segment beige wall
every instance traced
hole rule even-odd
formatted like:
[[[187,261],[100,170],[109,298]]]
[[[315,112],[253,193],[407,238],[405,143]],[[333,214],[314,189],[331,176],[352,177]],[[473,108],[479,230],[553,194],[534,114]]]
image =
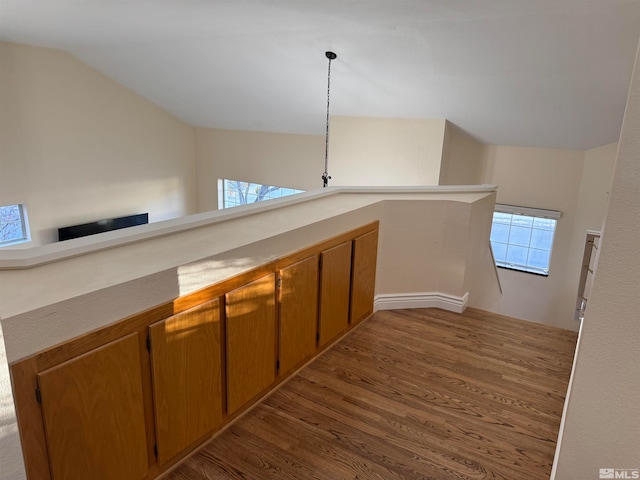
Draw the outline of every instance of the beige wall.
[[[490,311],[496,311],[502,298],[497,271],[491,251],[489,247],[493,213],[495,204],[495,197],[489,197],[473,204],[470,212],[469,231],[467,241],[467,254],[464,285],[464,290],[469,292],[468,306]]]
[[[149,210],[152,221],[217,209],[217,179],[230,178],[309,190],[320,188],[324,161],[324,136],[192,128],[62,51],[4,43],[0,47],[0,204],[26,203],[34,240],[28,246],[55,241],[56,227]],[[494,309],[504,314],[575,329],[578,324],[572,321],[585,229],[600,229],[616,145],[585,152],[482,145],[456,126],[444,120],[388,119],[338,116],[332,118],[329,159],[330,185],[417,185],[492,183],[499,184],[498,202],[560,210],[564,213],[559,223],[549,278],[501,270],[505,293]]]
[[[503,269],[499,271],[504,292],[496,311],[503,314],[575,330],[580,326],[573,320],[585,232],[583,219],[588,217],[591,225],[598,225],[602,220],[602,210],[593,204],[601,205],[605,200],[601,193],[608,188],[610,180],[606,173],[611,164],[614,147],[609,147],[587,154],[582,151],[496,146],[487,146],[485,150],[484,168],[482,182],[498,184],[497,203],[561,211],[562,215],[558,222],[548,278],[541,276]],[[581,204],[590,195],[587,191],[594,191],[592,201]]]
[[[638,406],[640,395],[640,363],[638,359],[638,346],[640,342],[640,256],[637,251],[640,237],[640,109],[640,51],[639,47],[620,139],[614,175],[596,272],[582,328],[558,447],[552,476],[554,480],[598,478],[599,468],[640,468],[640,416]]]
[[[441,185],[473,185],[481,183],[485,145],[474,138],[456,125],[446,120],[442,160],[439,183]]]
[[[33,352],[100,326],[101,319],[116,320],[134,312],[122,311],[128,308],[138,311],[161,302],[157,295],[168,295],[165,300],[190,293],[245,269],[268,262],[270,255],[284,255],[352,228],[378,219],[382,222],[379,279],[375,293],[394,293],[438,291],[456,296],[462,295],[471,203],[495,194],[489,190],[468,193],[448,192],[424,193],[394,192],[370,193],[338,192],[333,189],[303,194],[290,201],[248,206],[237,209],[204,213],[180,220],[189,227],[178,229],[176,234],[163,233],[146,240],[116,247],[112,242],[106,249],[101,245],[94,251],[98,237],[81,239],[79,248],[92,254],[78,256],[76,251],[62,262],[46,256],[48,245],[27,254],[49,261],[31,268],[0,269],[0,311],[9,360],[13,361]],[[115,285],[127,291],[122,302],[113,303],[94,294],[79,309],[63,310],[63,301],[106,290]],[[208,257],[247,246],[246,254],[231,261],[209,263]],[[163,281],[166,288],[150,281],[150,276],[178,269],[178,275]],[[398,225],[412,225],[412,235],[407,235]],[[125,286],[125,282],[133,282],[143,277],[149,279],[137,285]],[[302,236],[304,227],[312,231],[312,236]],[[448,262],[461,267],[448,270]],[[200,267],[183,267],[195,261]],[[127,232],[113,232],[126,239]],[[153,233],[153,225],[141,228]],[[489,219],[490,211],[485,211],[485,222]],[[416,216],[425,220],[416,223]]]
[[[455,201],[419,202],[413,200],[385,202],[379,242],[380,248],[376,293],[389,296],[393,294],[409,294],[422,295],[429,292],[439,292],[456,297],[461,297],[468,293],[467,274],[474,276],[476,272],[469,272],[471,252],[477,252],[482,256],[489,253],[488,233],[486,229],[487,241],[473,244],[479,224],[490,228],[494,199],[493,193],[469,204]],[[495,294],[498,290],[495,278],[487,284],[486,289],[493,288]],[[488,263],[489,274],[493,275],[493,267]],[[472,219],[472,208],[477,217]]]
[[[148,212],[152,222],[196,212],[195,171],[195,142],[194,129],[63,51],[0,42],[0,204],[22,203],[26,205],[31,226],[32,246],[57,241],[57,227],[115,216]]]
[[[438,185],[443,151],[445,119],[406,119],[335,116],[331,118],[329,145],[329,174],[333,177],[329,185],[380,186],[397,186]]]
[[[484,145],[450,122],[439,120],[387,119],[352,117],[332,117],[329,157],[333,185],[410,185],[436,183],[443,184],[498,184],[497,202],[509,204],[562,211],[555,237],[549,277],[544,277],[503,269],[499,271],[504,294],[500,297],[476,295],[469,304],[507,315],[574,330],[580,325],[573,319],[586,229],[599,229],[602,222],[616,149],[615,144],[588,151],[581,151]],[[480,266],[478,272],[487,272]],[[410,232],[414,226],[406,226]]]
[[[568,264],[566,287],[563,291],[563,295],[574,300],[574,307],[577,307],[577,288],[583,266],[582,263],[587,231],[600,231],[604,220],[611,184],[618,143],[612,144],[586,151],[583,172],[579,189],[578,202],[570,248],[567,260]]]
[[[586,151],[584,168],[581,182],[578,202],[580,207],[576,220],[583,234],[588,230],[600,230],[604,221],[609,197],[617,153],[618,143],[615,143]]]
[[[196,160],[198,176],[198,204],[200,212],[218,209],[217,180],[226,178],[299,189],[306,191],[323,187],[321,178],[324,167],[324,156],[325,140],[324,136],[257,132],[201,128],[196,128]]]

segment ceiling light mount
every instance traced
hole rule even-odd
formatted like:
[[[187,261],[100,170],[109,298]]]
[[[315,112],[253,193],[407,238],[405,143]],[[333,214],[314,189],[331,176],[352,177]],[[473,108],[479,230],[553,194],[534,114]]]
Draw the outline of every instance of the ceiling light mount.
[[[332,178],[328,174],[328,152],[329,130],[329,122],[330,92],[331,63],[331,61],[337,58],[337,54],[331,51],[326,51],[325,55],[328,60],[327,92],[327,103],[326,124],[325,147],[325,160],[324,171],[322,177],[323,183],[323,187],[328,187],[328,180]]]

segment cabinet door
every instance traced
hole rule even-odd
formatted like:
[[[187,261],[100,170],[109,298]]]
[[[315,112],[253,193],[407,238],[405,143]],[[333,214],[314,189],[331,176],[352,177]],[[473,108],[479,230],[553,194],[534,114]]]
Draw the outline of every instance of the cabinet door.
[[[222,417],[221,354],[221,332],[219,300],[216,300],[151,325],[149,329],[151,343],[152,373],[155,409],[156,432],[158,452],[158,461],[162,464],[190,446],[220,425]]]
[[[270,274],[226,294],[226,330],[227,380],[227,406],[229,415],[233,413],[273,383],[275,379],[276,348],[275,301],[275,274]]]
[[[325,345],[347,329],[349,316],[350,283],[351,261],[351,240],[322,252],[321,254],[319,330],[319,346]]]
[[[285,375],[314,354],[316,347],[318,308],[318,256],[313,256],[280,270],[279,307],[279,326],[280,340],[279,345],[280,375]]]
[[[123,338],[37,374],[41,397],[44,423],[53,480],[103,480],[141,479],[146,476],[148,468],[139,346],[137,334],[133,333]]]
[[[378,231],[375,230],[354,239],[353,244],[353,253],[350,321],[353,325],[365,318],[373,312],[377,253],[377,247]]]

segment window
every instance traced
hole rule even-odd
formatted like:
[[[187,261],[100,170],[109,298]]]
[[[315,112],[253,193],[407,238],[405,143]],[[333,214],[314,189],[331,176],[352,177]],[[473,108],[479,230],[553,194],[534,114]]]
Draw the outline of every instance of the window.
[[[29,235],[25,211],[23,205],[22,204],[10,205],[0,206],[0,246],[2,246],[29,241]]]
[[[304,192],[305,191],[301,190],[283,187],[266,185],[234,180],[225,179],[218,182],[219,199],[218,204],[220,208],[226,208],[273,199]]]
[[[549,267],[554,236],[557,220],[560,216],[560,212],[497,204],[494,212],[490,239],[497,266],[547,276],[549,272]]]

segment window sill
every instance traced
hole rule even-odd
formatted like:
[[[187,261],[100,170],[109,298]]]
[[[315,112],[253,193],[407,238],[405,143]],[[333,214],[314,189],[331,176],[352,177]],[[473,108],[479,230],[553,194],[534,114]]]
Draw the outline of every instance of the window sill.
[[[496,266],[501,269],[530,274],[533,275],[544,277],[548,277],[550,273],[537,272],[518,268],[514,267],[505,266],[497,264]]]

